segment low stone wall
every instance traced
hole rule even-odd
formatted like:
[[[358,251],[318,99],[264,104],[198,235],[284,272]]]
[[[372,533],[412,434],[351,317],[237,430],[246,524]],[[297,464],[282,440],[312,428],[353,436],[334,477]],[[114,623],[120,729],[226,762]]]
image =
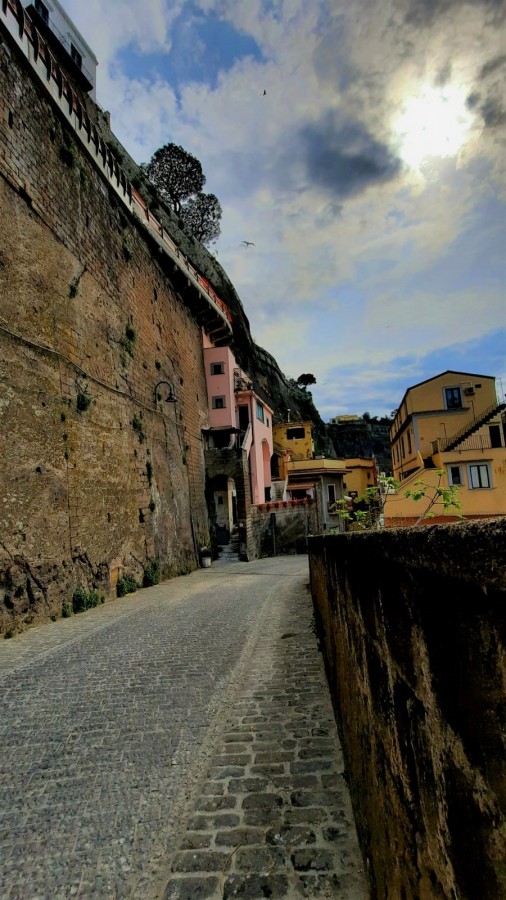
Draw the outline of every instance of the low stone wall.
[[[316,505],[310,501],[278,501],[251,507],[251,538],[254,545],[256,557],[261,557],[300,552],[306,552],[306,536],[316,530]],[[274,534],[272,525],[274,521]]]
[[[373,897],[383,900],[438,900],[454,898],[498,900],[506,896],[506,795],[505,678],[506,520],[309,538],[312,594],[342,742],[362,848],[369,867]]]

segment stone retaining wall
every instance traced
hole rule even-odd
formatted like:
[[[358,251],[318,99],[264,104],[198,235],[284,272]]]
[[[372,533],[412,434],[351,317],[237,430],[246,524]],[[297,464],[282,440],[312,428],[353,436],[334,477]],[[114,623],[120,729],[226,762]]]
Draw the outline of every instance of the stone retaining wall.
[[[9,35],[0,29],[0,292],[0,425],[2,436],[0,451],[0,631],[59,614],[78,585],[109,595],[119,575],[125,572],[142,581],[144,567],[157,558],[161,575],[181,574],[197,566],[196,548],[208,539],[202,428],[208,424],[206,384],[202,359],[200,326],[175,286],[172,265],[147,242],[145,230],[128,210]],[[169,382],[178,402],[168,403]]]
[[[506,518],[488,523],[473,523],[310,538],[309,543],[312,594],[341,736],[362,847],[369,866],[374,897],[395,900],[439,900],[455,898],[498,900],[506,895],[506,793],[505,682]]]

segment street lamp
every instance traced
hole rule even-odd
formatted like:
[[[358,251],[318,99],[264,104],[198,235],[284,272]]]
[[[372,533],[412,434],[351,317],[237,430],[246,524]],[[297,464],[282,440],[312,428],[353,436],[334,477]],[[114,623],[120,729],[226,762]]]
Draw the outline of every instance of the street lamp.
[[[176,403],[177,399],[175,395],[174,389],[171,383],[165,380],[160,380],[156,385],[154,389],[154,400],[155,404],[163,399],[169,403]],[[167,397],[163,398],[158,392],[158,388],[164,384],[168,389],[168,393]]]

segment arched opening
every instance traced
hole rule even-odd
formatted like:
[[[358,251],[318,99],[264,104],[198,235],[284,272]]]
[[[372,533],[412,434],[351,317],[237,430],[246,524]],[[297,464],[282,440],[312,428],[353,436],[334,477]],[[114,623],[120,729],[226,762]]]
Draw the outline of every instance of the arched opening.
[[[216,520],[217,536],[218,544],[222,546],[229,543],[232,530],[237,523],[237,507],[236,488],[234,479],[226,475],[217,475],[212,480],[212,487],[214,499]]]

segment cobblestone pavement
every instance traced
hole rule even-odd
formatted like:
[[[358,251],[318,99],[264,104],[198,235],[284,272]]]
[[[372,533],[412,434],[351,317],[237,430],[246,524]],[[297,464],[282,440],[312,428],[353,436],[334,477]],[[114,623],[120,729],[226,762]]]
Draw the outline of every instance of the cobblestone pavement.
[[[306,557],[288,557],[202,570],[69,619],[34,629],[0,645],[0,685],[3,715],[0,724],[0,897],[4,900],[58,900],[62,898],[182,898],[331,897],[360,900],[367,898],[332,713],[312,625]]]

